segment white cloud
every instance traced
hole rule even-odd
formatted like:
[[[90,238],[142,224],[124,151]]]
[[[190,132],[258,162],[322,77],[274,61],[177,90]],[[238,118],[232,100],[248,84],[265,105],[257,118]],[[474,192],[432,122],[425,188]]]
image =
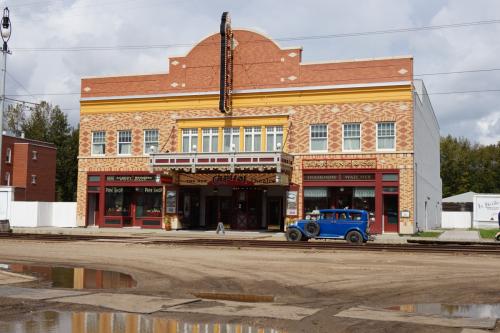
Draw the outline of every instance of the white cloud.
[[[500,3],[496,0],[460,1],[450,0],[423,1],[403,0],[362,0],[340,1],[259,0],[249,1],[211,0],[170,0],[85,0],[38,2],[27,0],[6,1],[11,9],[13,32],[9,46],[13,49],[24,47],[58,47],[136,45],[194,43],[211,33],[217,33],[221,12],[230,11],[234,26],[262,30],[272,38],[332,34],[381,30],[418,26],[437,25],[495,19],[500,10]],[[441,72],[481,68],[500,68],[498,57],[500,53],[500,23],[471,27],[357,37],[280,42],[282,46],[304,46],[303,61],[317,61],[412,54],[415,60],[415,73]],[[161,72],[168,71],[167,57],[184,54],[189,48],[167,49],[120,50],[96,52],[15,52],[8,58],[8,72],[24,85],[24,90],[12,80],[7,81],[7,94],[43,93],[47,95],[18,97],[30,100],[46,99],[66,109],[73,124],[78,122],[78,95],[51,95],[51,93],[79,93],[81,77],[92,76]],[[430,95],[444,135],[464,136],[481,143],[493,143],[499,140],[499,92],[475,94]],[[423,77],[429,92],[500,89],[500,71],[483,73],[430,76]]]

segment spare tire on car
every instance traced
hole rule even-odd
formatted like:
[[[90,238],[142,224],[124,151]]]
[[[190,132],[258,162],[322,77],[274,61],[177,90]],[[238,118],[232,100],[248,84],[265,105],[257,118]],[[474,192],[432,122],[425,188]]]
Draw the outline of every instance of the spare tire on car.
[[[303,238],[302,232],[298,229],[294,228],[289,228],[286,232],[286,237],[288,241],[301,241]]]
[[[310,237],[316,237],[319,235],[320,231],[320,225],[315,221],[309,221],[305,224],[304,229],[304,230],[307,236]]]

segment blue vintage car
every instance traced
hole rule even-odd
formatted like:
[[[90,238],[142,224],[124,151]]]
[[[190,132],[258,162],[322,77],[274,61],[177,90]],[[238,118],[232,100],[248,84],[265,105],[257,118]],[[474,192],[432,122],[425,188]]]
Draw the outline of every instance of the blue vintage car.
[[[301,220],[289,225],[286,234],[287,241],[306,241],[311,238],[318,239],[322,238],[327,239],[344,239],[350,243],[360,244],[369,240],[369,216],[368,212],[364,210],[348,209],[324,209],[319,211],[317,219],[309,219]]]

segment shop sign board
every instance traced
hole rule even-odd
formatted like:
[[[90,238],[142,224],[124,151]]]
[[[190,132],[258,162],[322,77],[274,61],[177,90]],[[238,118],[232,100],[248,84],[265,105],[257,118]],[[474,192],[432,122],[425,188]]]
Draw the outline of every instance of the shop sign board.
[[[287,191],[287,202],[286,215],[289,216],[297,216],[297,203],[298,191]]]
[[[145,182],[168,183],[172,183],[172,178],[165,175],[150,174],[146,175],[107,175],[106,177],[106,181],[111,182]]]
[[[474,221],[491,222],[498,222],[498,215],[500,212],[500,195],[475,195],[473,200],[474,202]]]
[[[375,180],[375,174],[304,174],[304,181],[371,181]]]
[[[284,174],[268,173],[260,173],[238,174],[239,173],[231,174],[224,173],[220,174],[179,174],[179,185],[203,185],[226,186],[244,186],[267,185],[288,185],[289,183],[288,175]]]
[[[313,159],[315,160],[303,160],[303,169],[377,169],[377,163],[375,159],[355,159],[351,160],[327,159],[323,159],[319,160]]]

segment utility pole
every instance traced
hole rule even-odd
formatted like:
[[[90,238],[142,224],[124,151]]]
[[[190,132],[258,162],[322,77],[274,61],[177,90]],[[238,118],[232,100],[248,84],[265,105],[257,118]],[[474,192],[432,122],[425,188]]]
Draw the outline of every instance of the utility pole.
[[[2,54],[2,79],[0,87],[1,91],[0,112],[1,112],[0,117],[0,185],[2,184],[3,180],[2,168],[1,168],[3,161],[3,148],[2,144],[3,134],[3,122],[4,118],[5,98],[6,72],[6,68],[7,56],[10,52],[8,48],[7,42],[9,41],[11,34],[11,24],[9,16],[9,8],[5,6],[1,23],[1,36],[3,41]]]

